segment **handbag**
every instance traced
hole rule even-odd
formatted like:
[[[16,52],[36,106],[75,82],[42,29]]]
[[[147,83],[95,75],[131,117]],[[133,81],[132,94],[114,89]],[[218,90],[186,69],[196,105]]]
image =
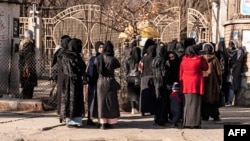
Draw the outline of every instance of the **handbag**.
[[[233,81],[233,75],[232,74],[228,74],[226,79],[228,83],[232,83]]]
[[[120,90],[121,89],[121,85],[119,83],[115,78],[114,81],[114,88],[115,86],[116,90]]]
[[[136,86],[140,86],[141,81],[139,76],[136,76],[134,80],[134,85]]]

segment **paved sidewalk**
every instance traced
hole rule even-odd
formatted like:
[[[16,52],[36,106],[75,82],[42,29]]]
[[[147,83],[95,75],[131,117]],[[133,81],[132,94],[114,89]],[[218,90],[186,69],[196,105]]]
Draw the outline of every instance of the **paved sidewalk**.
[[[215,122],[210,119],[210,121],[202,122],[202,129],[181,129],[171,128],[167,126],[165,127],[157,127],[153,126],[153,116],[148,116],[142,117],[138,114],[132,115],[129,113],[121,113],[121,117],[118,124],[116,125],[114,129],[105,130],[97,129],[97,127],[89,126],[85,125],[86,123],[86,118],[84,118],[84,127],[75,129],[76,128],[68,128],[64,125],[60,124],[55,112],[39,112],[34,113],[20,112],[0,112],[0,141],[216,141],[223,141],[223,124],[250,124],[250,108],[234,107],[223,107],[220,109],[222,122]]]

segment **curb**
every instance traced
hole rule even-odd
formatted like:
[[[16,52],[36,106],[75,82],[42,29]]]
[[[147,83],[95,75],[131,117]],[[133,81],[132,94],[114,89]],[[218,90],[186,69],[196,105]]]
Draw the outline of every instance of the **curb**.
[[[38,100],[34,100],[30,99],[29,100],[19,99],[10,98],[8,99],[0,99],[0,111],[43,111],[44,109],[43,110],[43,105],[42,101]]]

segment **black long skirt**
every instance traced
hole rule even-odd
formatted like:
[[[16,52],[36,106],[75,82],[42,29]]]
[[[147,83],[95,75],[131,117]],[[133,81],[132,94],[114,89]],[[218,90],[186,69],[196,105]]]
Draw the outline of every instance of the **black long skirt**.
[[[140,101],[140,112],[143,113],[148,113],[155,114],[155,104],[156,100],[155,89],[153,81],[153,76],[143,76],[141,79],[141,84]]]
[[[135,85],[135,81],[136,77],[128,77],[127,82],[127,95],[128,93],[127,97],[128,101],[132,102],[139,101],[140,91],[140,85]]]

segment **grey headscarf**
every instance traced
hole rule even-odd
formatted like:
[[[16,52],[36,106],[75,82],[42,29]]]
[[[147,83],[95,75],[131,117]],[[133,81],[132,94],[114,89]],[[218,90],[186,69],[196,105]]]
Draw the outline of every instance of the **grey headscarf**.
[[[24,33],[24,37],[31,39],[33,39],[33,31],[29,30],[26,30]]]
[[[197,54],[196,50],[194,46],[188,46],[185,50],[185,54],[192,57],[193,56],[197,55],[198,53]]]

